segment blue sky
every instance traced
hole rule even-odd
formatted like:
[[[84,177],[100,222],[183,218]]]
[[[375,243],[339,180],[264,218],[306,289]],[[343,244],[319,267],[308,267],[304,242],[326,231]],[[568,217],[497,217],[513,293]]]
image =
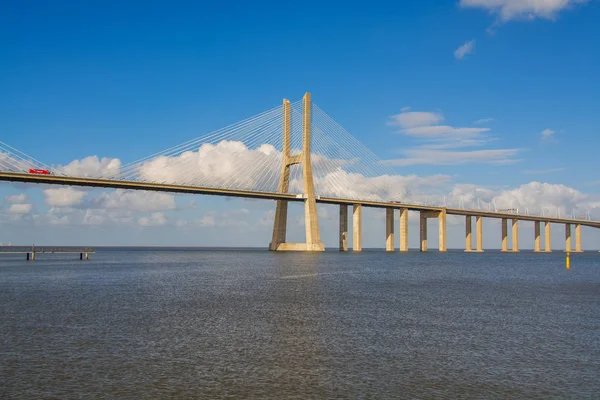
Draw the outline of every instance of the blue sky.
[[[393,160],[400,175],[447,175],[448,194],[467,185],[488,190],[509,192],[535,181],[552,184],[528,198],[533,204],[546,197],[556,198],[556,207],[595,209],[600,193],[600,178],[597,172],[600,72],[600,5],[597,1],[433,0],[425,1],[373,2],[353,5],[347,2],[261,3],[215,2],[72,2],[6,1],[0,14],[0,140],[52,165],[62,165],[93,155],[131,161],[227,125],[280,104],[282,98],[298,99],[308,90],[317,104],[383,160]],[[206,218],[206,212],[233,214],[256,206],[201,198],[176,197],[177,209],[135,210],[134,222],[164,212],[165,224],[161,230],[142,226],[101,227],[108,232],[136,232],[108,240],[106,233],[86,233],[86,241],[177,244],[191,235],[172,221]],[[37,215],[39,219],[55,208],[44,189],[4,185],[4,196],[26,193],[25,203],[5,200],[4,212],[13,204],[32,204],[31,215],[8,216],[15,235],[0,240],[25,241],[77,240],[86,227],[64,222],[57,237],[52,224],[32,228],[27,218]],[[268,233],[251,242],[234,226],[223,226],[221,236],[246,245],[268,241]],[[220,237],[202,228],[191,236]],[[88,200],[103,193],[94,190],[85,195]],[[268,203],[252,216],[269,211]],[[248,215],[248,226],[259,225]]]

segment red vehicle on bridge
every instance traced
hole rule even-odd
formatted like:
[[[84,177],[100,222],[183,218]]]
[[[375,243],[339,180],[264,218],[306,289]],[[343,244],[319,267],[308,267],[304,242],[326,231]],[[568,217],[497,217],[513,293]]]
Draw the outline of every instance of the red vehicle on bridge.
[[[29,173],[32,174],[49,175],[53,175],[53,173],[51,171],[43,169],[29,169]]]

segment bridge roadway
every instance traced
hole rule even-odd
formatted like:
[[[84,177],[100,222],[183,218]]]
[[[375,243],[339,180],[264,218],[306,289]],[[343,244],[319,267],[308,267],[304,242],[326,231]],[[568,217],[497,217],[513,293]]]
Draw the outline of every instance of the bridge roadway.
[[[25,173],[18,173],[0,172],[0,181],[18,182],[57,185],[73,186],[94,187],[176,193],[199,194],[271,200],[283,200],[300,202],[305,200],[301,195],[214,188],[179,185],[160,183],[130,181],[94,178],[47,175],[37,175]],[[564,224],[576,224],[600,229],[600,222],[577,219],[517,214],[479,210],[471,210],[390,202],[359,200],[319,197],[317,203],[340,205],[350,205],[359,204],[365,207],[376,208],[393,208],[398,209],[403,208],[413,211],[427,212],[425,211],[440,212],[445,209],[447,215],[467,216],[528,221],[546,222]]]

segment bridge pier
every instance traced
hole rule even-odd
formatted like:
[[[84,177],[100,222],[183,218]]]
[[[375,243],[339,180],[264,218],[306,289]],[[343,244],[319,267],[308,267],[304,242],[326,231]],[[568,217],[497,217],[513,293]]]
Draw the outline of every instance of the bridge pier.
[[[340,205],[339,208],[339,250],[342,252],[347,252],[348,250],[348,205]]]
[[[439,247],[439,252],[447,252],[447,216],[446,209],[444,209],[438,213],[438,225]]]
[[[354,204],[353,207],[353,252],[362,252],[362,205],[358,204]]]
[[[546,253],[552,252],[551,245],[551,224],[549,221],[545,221],[545,252],[548,252]]]
[[[571,237],[571,224],[567,224],[569,223],[565,224],[565,252],[571,252],[572,248]]]
[[[501,220],[502,226],[502,252],[508,252],[508,228],[507,230],[508,221],[506,218],[502,218],[502,222]]]
[[[581,224],[576,224],[575,230],[576,234],[576,238],[575,243],[576,241],[576,247],[575,252],[583,252],[581,242]]]
[[[540,230],[540,221],[534,221],[534,252],[540,252],[541,250]]]
[[[409,212],[408,208],[400,208],[399,229],[399,234],[400,238],[399,239],[400,243],[399,244],[400,252],[409,252],[408,237],[408,212]]]
[[[395,252],[394,231],[394,208],[387,208],[386,211],[386,252]]]
[[[472,217],[468,214],[465,218],[466,224],[465,228],[466,232],[465,237],[465,252],[471,252],[472,250]]]
[[[476,251],[479,252],[483,252],[483,217],[481,216],[477,216],[476,219]]]
[[[512,221],[512,252],[519,252],[519,235],[518,224],[519,220],[517,218],[513,218]]]
[[[427,248],[427,219],[424,212],[420,212],[420,251],[425,253],[428,249]]]
[[[447,252],[447,222],[446,224],[447,213],[445,208],[440,211],[420,211],[420,248],[421,252],[425,252],[428,250],[427,235],[427,218],[438,218],[439,252]]]

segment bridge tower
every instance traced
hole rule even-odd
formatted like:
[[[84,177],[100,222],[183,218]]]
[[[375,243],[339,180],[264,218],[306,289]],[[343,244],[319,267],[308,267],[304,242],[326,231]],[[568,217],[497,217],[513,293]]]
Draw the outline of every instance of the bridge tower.
[[[272,240],[269,247],[270,251],[324,251],[324,246],[320,238],[316,201],[310,155],[311,135],[311,98],[310,93],[306,93],[303,98],[303,109],[302,122],[303,126],[302,149],[300,154],[291,156],[291,114],[290,101],[283,99],[283,139],[281,175],[278,189],[278,193],[288,193],[289,187],[290,167],[297,164],[301,165],[303,174],[304,206],[306,237],[306,243],[286,243],[286,237],[288,202],[284,200],[277,201]]]

